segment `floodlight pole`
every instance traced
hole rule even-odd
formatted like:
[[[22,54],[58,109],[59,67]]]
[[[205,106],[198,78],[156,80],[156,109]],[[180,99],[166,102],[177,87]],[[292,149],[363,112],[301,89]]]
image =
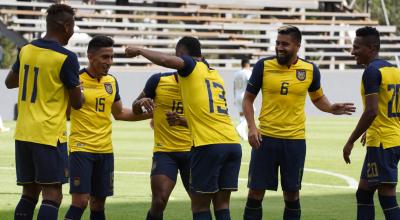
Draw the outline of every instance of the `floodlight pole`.
[[[388,16],[384,0],[381,0],[381,3],[385,19],[387,27],[388,25],[389,27],[390,23],[388,17]]]

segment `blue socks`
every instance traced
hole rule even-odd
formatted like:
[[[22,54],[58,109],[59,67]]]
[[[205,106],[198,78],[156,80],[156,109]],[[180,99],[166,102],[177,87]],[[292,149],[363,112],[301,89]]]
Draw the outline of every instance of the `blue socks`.
[[[67,212],[65,216],[65,219],[70,220],[80,220],[82,215],[84,211],[84,209],[71,205]]]
[[[23,194],[17,206],[16,207],[14,214],[14,220],[32,220],[34,212],[35,207],[38,201],[34,199],[24,195]]]
[[[258,200],[250,198],[248,198],[246,203],[246,207],[245,207],[243,219],[246,220],[261,220],[262,218],[262,200]]]
[[[230,216],[230,212],[229,209],[220,209],[222,210],[218,210],[214,212],[216,219],[217,220],[231,220]]]
[[[299,220],[301,215],[301,209],[299,199],[295,200],[297,201],[285,201],[285,206],[283,218],[285,220]]]
[[[396,220],[400,219],[400,209],[398,205],[396,200],[396,196],[385,196],[379,195],[379,200],[385,216],[386,220]]]
[[[375,210],[373,198],[374,194],[374,191],[369,191],[361,189],[358,189],[356,193],[357,203],[357,220],[371,220],[375,219]]]
[[[212,220],[211,212],[210,211],[207,211],[203,212],[193,213],[193,220]]]
[[[105,214],[104,210],[100,211],[92,211],[91,209],[90,216],[90,220],[105,220]]]
[[[39,211],[37,219],[40,220],[57,220],[58,214],[58,212],[60,204],[57,203],[53,201],[47,200],[43,200],[40,208]]]
[[[156,216],[151,215],[150,210],[149,210],[147,214],[146,220],[163,220],[163,216],[156,217]]]

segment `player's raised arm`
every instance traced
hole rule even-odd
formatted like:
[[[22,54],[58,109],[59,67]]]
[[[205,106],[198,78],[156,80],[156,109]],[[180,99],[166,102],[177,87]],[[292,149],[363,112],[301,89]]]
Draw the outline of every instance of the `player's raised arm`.
[[[184,68],[184,60],[179,57],[160,52],[155,51],[141,48],[132,46],[127,48],[126,47],[125,54],[127,57],[135,57],[140,55],[146,58],[155,64],[165,67],[173,69],[180,70]]]

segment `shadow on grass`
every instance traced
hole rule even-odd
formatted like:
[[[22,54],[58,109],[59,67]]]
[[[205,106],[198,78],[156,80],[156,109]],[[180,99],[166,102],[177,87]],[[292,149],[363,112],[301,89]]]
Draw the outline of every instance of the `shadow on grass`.
[[[346,220],[355,219],[356,206],[354,194],[350,192],[345,194],[317,195],[306,195],[301,198],[302,212],[302,219],[309,220]],[[110,200],[106,207],[106,215],[108,220],[144,220],[149,206],[149,202],[115,202]],[[164,219],[169,220],[184,220],[191,219],[190,205],[190,201],[170,201],[164,214]],[[282,219],[283,207],[283,199],[279,196],[271,197],[273,196],[264,198],[263,207],[263,219],[268,219],[272,220],[277,219]],[[246,200],[245,198],[233,198],[231,201],[231,212],[232,220],[238,220],[242,219],[243,210]],[[13,210],[0,211],[0,219],[3,220],[13,219]],[[375,199],[376,209],[376,220],[384,219],[380,209],[379,202]],[[59,212],[59,219],[62,219],[67,210],[67,205],[64,203]],[[89,213],[87,209],[82,219],[89,219]]]

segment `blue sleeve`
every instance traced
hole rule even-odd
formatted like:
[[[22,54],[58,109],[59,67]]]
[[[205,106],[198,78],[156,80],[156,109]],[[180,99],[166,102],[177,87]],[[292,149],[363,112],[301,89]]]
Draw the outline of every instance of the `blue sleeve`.
[[[313,65],[313,81],[311,83],[310,87],[308,88],[308,92],[313,92],[318,90],[319,88],[320,90],[321,85],[320,81],[321,79],[321,75],[318,67],[314,64]]]
[[[180,70],[178,70],[178,74],[183,77],[189,76],[192,72],[194,69],[196,65],[196,61],[191,57],[186,55],[184,56],[179,57],[184,60],[184,68]]]
[[[255,95],[257,95],[261,88],[263,83],[264,64],[264,60],[261,60],[257,62],[253,68],[253,70],[250,78],[247,85],[246,90],[246,91],[251,93]]]
[[[156,89],[159,82],[160,81],[161,73],[159,73],[151,76],[146,83],[145,88],[143,90],[145,97],[154,99],[156,94]]]
[[[64,62],[60,72],[60,78],[64,85],[69,89],[75,88],[75,87],[79,86],[80,83],[79,78],[79,71],[80,67],[78,61],[78,60],[75,54],[69,54]]]
[[[15,63],[13,64],[12,69],[13,72],[18,74],[19,73],[20,63],[20,57],[19,59],[20,53],[20,49],[18,49],[18,51]]]
[[[382,77],[380,71],[375,67],[371,65],[365,69],[365,70],[362,77],[363,87],[364,85],[365,95],[366,95],[379,92],[379,88],[381,83],[381,79]]]
[[[117,81],[115,77],[114,76],[115,81],[116,91],[114,102],[116,102],[120,100],[121,100],[121,98],[119,92],[119,86]]]

